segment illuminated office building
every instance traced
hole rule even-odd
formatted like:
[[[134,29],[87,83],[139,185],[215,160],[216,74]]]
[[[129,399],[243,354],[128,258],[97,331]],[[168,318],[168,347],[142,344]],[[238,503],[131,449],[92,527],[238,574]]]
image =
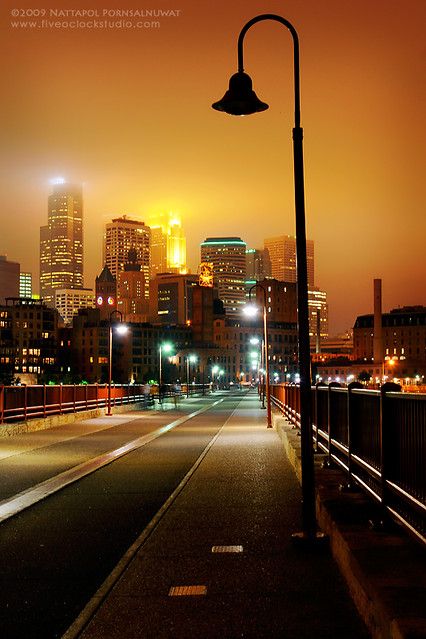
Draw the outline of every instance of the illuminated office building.
[[[55,289],[77,289],[83,287],[83,209],[82,186],[69,184],[60,179],[54,185],[53,192],[48,199],[48,223],[40,228],[40,294],[42,298],[48,305],[53,306]]]
[[[264,239],[264,247],[270,262],[271,276],[275,279],[287,282],[297,282],[296,255],[296,238],[289,235],[288,234]],[[314,242],[306,239],[308,287],[314,287]]]
[[[170,273],[185,274],[187,272],[186,257],[186,239],[183,229],[180,215],[173,212],[169,212],[150,217],[149,225],[151,229],[153,240],[151,248],[151,278],[158,274],[167,272]]]
[[[24,298],[32,298],[32,273],[28,272],[20,272],[19,283],[19,297]]]
[[[95,308],[95,295],[93,289],[55,289],[55,307],[58,311],[65,325],[71,325],[74,316],[78,314],[79,309],[86,308]]]
[[[215,282],[218,288],[218,294],[223,303],[226,314],[230,317],[236,317],[240,316],[242,308],[246,301],[246,289],[245,285],[246,275],[246,243],[238,237],[215,237],[207,238],[201,245],[201,262],[213,263],[213,273]]]
[[[128,253],[128,257],[124,266],[124,270],[119,272],[118,277],[118,309],[123,315],[123,319],[130,322],[135,321],[148,321],[149,304],[147,292],[145,289],[146,283],[146,276],[137,260],[136,249],[131,249]]]
[[[142,221],[131,219],[124,215],[122,217],[116,218],[106,225],[104,240],[104,263],[108,268],[113,277],[118,281],[119,274],[125,270],[125,265],[128,261],[128,255],[130,250],[136,251],[136,258],[145,282],[144,289],[145,298],[148,299],[149,295],[150,259],[150,254],[151,232],[149,227]]]

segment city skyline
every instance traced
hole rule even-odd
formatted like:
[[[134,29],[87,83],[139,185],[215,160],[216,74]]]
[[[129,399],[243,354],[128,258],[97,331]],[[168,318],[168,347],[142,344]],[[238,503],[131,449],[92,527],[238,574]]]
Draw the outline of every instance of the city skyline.
[[[241,236],[250,248],[261,248],[265,237],[295,233],[291,155],[292,98],[291,47],[289,36],[279,25],[257,25],[246,42],[246,64],[259,97],[270,104],[270,111],[250,118],[231,118],[211,111],[210,104],[222,96],[236,65],[236,38],[245,21],[264,11],[282,14],[294,23],[301,40],[302,119],[305,132],[307,235],[315,241],[317,282],[328,293],[331,334],[349,328],[359,314],[372,312],[371,283],[375,277],[383,278],[384,310],[407,304],[425,304],[424,269],[421,259],[425,229],[423,181],[424,111],[424,48],[422,31],[426,10],[424,3],[409,1],[346,3],[333,0],[280,3],[236,2],[230,6],[220,1],[214,11],[187,0],[180,3],[180,16],[161,19],[161,28],[142,31],[32,31],[10,27],[9,3],[1,8],[3,78],[9,89],[1,106],[4,135],[0,199],[2,232],[0,251],[37,277],[38,251],[33,239],[45,219],[49,178],[62,174],[71,182],[84,183],[85,212],[85,286],[92,286],[101,263],[103,228],[112,218],[125,214],[144,219],[170,209],[181,214],[187,238],[190,270],[196,270],[199,245],[206,236]],[[5,67],[5,59],[12,57],[14,66]],[[73,87],[72,106],[68,98],[68,88]],[[9,224],[19,216],[21,225]]]

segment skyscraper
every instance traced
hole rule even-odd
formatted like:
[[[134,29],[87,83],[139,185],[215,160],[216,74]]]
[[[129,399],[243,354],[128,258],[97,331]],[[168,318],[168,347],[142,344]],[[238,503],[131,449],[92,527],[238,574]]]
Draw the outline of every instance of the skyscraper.
[[[156,274],[166,272],[184,274],[187,272],[186,258],[186,238],[183,231],[181,218],[179,214],[173,212],[169,212],[151,216],[149,222],[153,239],[151,253],[151,277],[155,277]]]
[[[296,238],[289,235],[288,234],[264,239],[264,246],[265,250],[268,254],[271,266],[271,273],[272,277],[280,281],[293,282],[297,282],[296,259]],[[311,239],[306,241],[307,259],[307,265],[308,285],[310,288],[314,287],[314,243]]]
[[[124,215],[122,217],[116,218],[106,225],[104,240],[104,262],[113,276],[118,282],[118,276],[120,272],[124,271],[124,267],[127,262],[129,251],[133,249],[136,253],[137,262],[140,266],[140,271],[143,275],[145,279],[145,296],[147,300],[149,295],[150,259],[150,246],[151,232],[149,227],[142,221],[131,219]]]
[[[49,306],[54,304],[54,293],[56,289],[74,289],[83,287],[83,203],[81,186],[69,184],[61,180],[54,184],[53,192],[48,199],[48,224],[40,228],[40,295]]]
[[[219,297],[222,301],[227,315],[231,317],[238,317],[246,300],[245,295],[246,263],[246,244],[240,237],[214,237],[208,238],[201,244],[201,262],[208,262],[213,264],[213,272],[214,278],[217,283]]]

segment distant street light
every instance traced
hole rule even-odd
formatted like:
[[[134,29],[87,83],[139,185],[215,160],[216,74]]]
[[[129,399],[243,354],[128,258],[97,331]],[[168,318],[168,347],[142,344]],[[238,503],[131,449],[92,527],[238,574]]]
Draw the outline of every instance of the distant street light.
[[[166,353],[170,353],[173,348],[173,344],[167,342],[165,343],[160,344],[159,349],[159,387],[163,386],[162,385],[162,356],[163,352]],[[160,394],[160,387],[159,389],[159,396]]]
[[[109,329],[108,350],[109,354],[108,361],[108,386],[107,407],[107,411],[106,416],[112,416],[111,405],[111,396],[112,374],[112,356],[113,348],[112,350],[113,340],[113,316],[118,314],[119,318],[119,323],[115,327],[116,332],[122,335],[128,333],[128,326],[122,323],[121,324],[123,315],[119,310],[114,310],[110,313],[109,320]]]
[[[255,283],[249,290],[249,302],[244,309],[244,313],[253,318],[258,313],[258,307],[251,302],[251,295],[253,290],[257,288],[261,289],[263,293],[263,331],[264,335],[263,339],[264,343],[264,359],[265,373],[264,382],[266,390],[267,418],[267,427],[272,428],[272,416],[271,405],[270,390],[269,367],[269,351],[268,340],[267,323],[266,288],[259,283]],[[262,401],[262,408],[264,405]]]
[[[190,363],[194,363],[198,360],[197,359],[196,355],[189,355],[186,357],[187,371],[187,399],[189,396],[189,389],[190,371]]]
[[[293,132],[294,183],[295,195],[296,239],[298,314],[298,354],[300,373],[300,403],[302,484],[302,495],[303,507],[302,511],[303,531],[296,537],[310,541],[323,537],[316,530],[315,497],[315,486],[311,413],[311,381],[307,269],[305,218],[303,148],[303,130],[301,126],[300,105],[299,42],[297,32],[291,23],[283,17],[273,14],[263,14],[255,17],[245,24],[240,33],[238,40],[238,72],[231,77],[228,90],[221,100],[212,105],[214,109],[234,115],[247,115],[266,110],[268,105],[260,101],[253,90],[251,77],[244,72],[243,55],[243,42],[248,29],[258,22],[266,20],[276,21],[285,26],[290,32],[293,40],[294,62],[294,100],[295,120]]]

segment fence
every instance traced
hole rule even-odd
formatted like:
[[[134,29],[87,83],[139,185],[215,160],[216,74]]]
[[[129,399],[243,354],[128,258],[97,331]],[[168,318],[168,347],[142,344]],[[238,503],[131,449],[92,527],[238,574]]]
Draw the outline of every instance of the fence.
[[[108,385],[41,385],[19,386],[0,386],[0,423],[21,421],[36,418],[43,418],[58,414],[63,414],[105,407],[107,407]],[[144,400],[143,389],[142,385],[111,385],[111,406],[140,402]]]
[[[388,512],[426,544],[426,394],[412,394],[393,391],[396,385],[385,385],[379,390],[367,390],[357,383],[352,383],[347,389],[333,383],[327,386],[319,385],[312,387],[312,415],[314,444],[317,451],[325,453],[330,463],[335,463],[347,473],[348,485],[355,484],[362,488]],[[298,386],[291,384],[271,385],[271,400],[295,427],[300,427],[300,395]]]
[[[108,395],[108,385],[88,384],[90,385],[41,385],[19,386],[0,386],[0,423],[24,421],[36,418],[45,418],[53,415],[71,413],[86,410],[107,407]],[[111,385],[111,406],[116,406],[144,401],[143,385]],[[189,386],[189,394],[185,385],[181,391],[186,395],[204,394],[210,391],[210,385],[195,384]],[[175,385],[166,385],[161,397],[173,397],[176,393]],[[154,397],[158,398],[158,386],[151,386],[150,404],[153,404]]]

